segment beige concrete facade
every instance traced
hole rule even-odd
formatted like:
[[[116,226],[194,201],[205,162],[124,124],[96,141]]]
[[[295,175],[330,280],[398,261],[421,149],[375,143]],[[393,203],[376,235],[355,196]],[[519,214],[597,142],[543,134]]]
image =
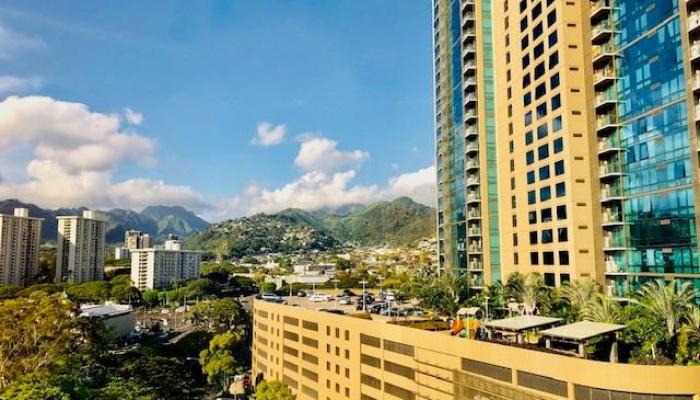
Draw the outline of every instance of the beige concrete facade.
[[[140,290],[157,289],[162,290],[166,290],[172,287],[173,282],[179,282],[198,278],[199,275],[202,253],[197,251],[180,250],[179,245],[174,247],[163,249],[140,249],[131,251],[131,278],[132,284]]]
[[[502,277],[506,277],[513,272],[539,272],[548,277],[549,282],[558,285],[563,281],[590,277],[602,283],[604,267],[601,247],[600,210],[594,115],[591,111],[592,97],[592,77],[590,35],[590,11],[588,2],[529,2],[526,10],[521,12],[517,2],[493,2],[494,12],[493,24],[495,36],[505,38],[495,46],[495,59],[511,61],[504,64],[496,64],[497,117],[499,141],[498,155],[503,173],[499,182],[501,216]],[[542,191],[549,190],[548,199]],[[560,195],[559,186],[565,194]]]
[[[85,211],[82,217],[74,216],[67,216],[57,217],[58,223],[57,255],[56,272],[56,282],[79,283],[89,281],[100,280],[104,278],[104,262],[106,222],[96,211]]]
[[[17,207],[13,215],[0,215],[0,284],[25,286],[29,285],[38,273],[39,253],[41,234],[41,230],[43,219],[30,217],[27,209]]]
[[[259,301],[254,302],[253,373],[265,378],[283,381],[292,388],[298,399],[405,399],[449,400],[454,399],[533,399],[552,400],[563,399],[582,400],[607,399],[700,400],[700,367],[650,366],[604,363],[480,341],[476,341],[369,320]]]

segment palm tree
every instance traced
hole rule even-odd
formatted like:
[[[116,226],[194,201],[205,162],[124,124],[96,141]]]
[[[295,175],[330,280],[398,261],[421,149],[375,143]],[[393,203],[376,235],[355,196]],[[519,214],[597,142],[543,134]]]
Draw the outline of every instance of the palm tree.
[[[656,318],[664,322],[668,335],[672,337],[676,335],[696,295],[695,291],[692,287],[690,282],[685,282],[677,289],[676,281],[672,280],[665,284],[656,280],[648,282],[638,290],[638,302],[644,309]]]
[[[700,307],[692,305],[689,310],[686,317],[686,323],[683,329],[685,329],[688,335],[688,338],[697,342],[700,343]]]
[[[522,302],[524,306],[524,311],[526,315],[532,315],[548,303],[549,295],[548,290],[545,285],[543,277],[537,273],[531,273],[526,277],[522,294]]]
[[[600,293],[596,293],[591,301],[587,304],[584,307],[581,311],[582,318],[589,321],[616,324],[620,322],[621,316],[621,312],[622,308],[618,302]]]
[[[583,316],[584,310],[594,304],[599,293],[599,286],[595,281],[588,279],[570,282],[561,288],[561,297],[567,301],[571,307],[572,314],[575,320],[580,320]]]
[[[509,275],[506,282],[504,286],[504,297],[507,299],[512,299],[517,302],[522,302],[523,298],[523,294],[525,283],[525,278],[522,274],[518,272],[514,272]]]

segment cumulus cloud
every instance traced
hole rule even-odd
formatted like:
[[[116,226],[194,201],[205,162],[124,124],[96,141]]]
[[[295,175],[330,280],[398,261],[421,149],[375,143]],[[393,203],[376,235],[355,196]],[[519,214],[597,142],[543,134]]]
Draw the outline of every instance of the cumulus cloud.
[[[395,197],[406,196],[411,197],[414,201],[431,206],[436,206],[436,171],[435,166],[430,166],[414,172],[405,173],[391,178],[385,192],[387,197]]]
[[[47,97],[32,96],[28,97],[9,97],[0,103],[0,157],[30,151],[25,170],[26,178],[0,181],[0,198],[18,198],[36,203],[44,207],[85,206],[99,208],[119,207],[137,209],[150,205],[181,205],[198,211],[207,210],[211,206],[198,194],[186,186],[169,185],[160,180],[137,178],[115,182],[113,178],[119,164],[126,160],[132,160],[144,166],[154,165],[155,143],[150,139],[136,133],[125,131],[121,125],[122,116],[115,114],[105,114],[91,111],[86,105],[60,101]]]
[[[0,59],[6,60],[13,58],[18,52],[29,50],[36,50],[45,47],[45,43],[40,38],[28,36],[14,31],[4,25],[0,25]]]
[[[40,78],[28,78],[8,75],[0,76],[0,96],[5,96],[11,94],[18,94],[32,91],[41,87],[42,82]]]
[[[286,134],[287,130],[286,125],[282,124],[276,125],[263,121],[257,125],[257,129],[256,136],[251,140],[251,144],[256,145],[264,146],[266,147],[276,145],[282,142]]]
[[[21,97],[11,96],[0,103],[0,152],[13,146],[26,145],[34,148],[34,153],[38,160],[53,161],[69,171],[104,171],[114,169],[123,159],[131,159],[144,166],[149,166],[155,162],[153,156],[155,145],[152,140],[140,135],[123,131],[120,125],[119,115],[91,112],[85,104],[58,101],[48,97],[35,96]]]
[[[337,149],[338,143],[333,140],[321,137],[312,137],[308,136],[303,138],[299,152],[294,161],[295,165],[308,172],[317,171],[326,174],[331,174],[343,170],[356,168],[363,162],[369,158],[369,153],[361,150],[347,151],[341,151]]]
[[[127,123],[131,125],[140,125],[143,123],[144,119],[143,114],[137,112],[132,109],[127,107],[123,110],[124,114],[124,117]]]

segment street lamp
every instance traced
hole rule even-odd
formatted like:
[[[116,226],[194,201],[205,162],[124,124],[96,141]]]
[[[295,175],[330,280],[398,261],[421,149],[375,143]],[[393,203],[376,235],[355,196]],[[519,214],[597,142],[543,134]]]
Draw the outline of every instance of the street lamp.
[[[338,302],[337,285],[339,281],[337,278],[334,278],[333,281],[335,289],[334,295],[335,297],[335,307],[337,310]]]
[[[365,288],[367,283],[369,283],[365,280],[363,280],[358,283],[362,284],[362,289],[363,289],[362,293],[362,297],[363,311],[366,311],[366,300],[367,302],[366,290]]]
[[[487,321],[489,320],[489,297],[487,296],[485,296],[485,316],[484,320]]]

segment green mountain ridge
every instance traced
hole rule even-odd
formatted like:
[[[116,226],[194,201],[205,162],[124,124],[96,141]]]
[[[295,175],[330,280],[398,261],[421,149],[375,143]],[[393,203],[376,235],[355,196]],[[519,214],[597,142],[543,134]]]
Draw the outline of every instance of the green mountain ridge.
[[[260,253],[299,252],[317,250],[329,250],[345,244],[355,244],[367,246],[407,246],[421,239],[434,236],[435,226],[435,209],[416,203],[405,196],[392,201],[376,203],[368,206],[354,206],[346,212],[335,212],[331,210],[306,211],[292,208],[281,211],[275,214],[260,214],[220,222],[193,236],[187,243],[188,248],[209,251],[221,257],[241,257]]]

